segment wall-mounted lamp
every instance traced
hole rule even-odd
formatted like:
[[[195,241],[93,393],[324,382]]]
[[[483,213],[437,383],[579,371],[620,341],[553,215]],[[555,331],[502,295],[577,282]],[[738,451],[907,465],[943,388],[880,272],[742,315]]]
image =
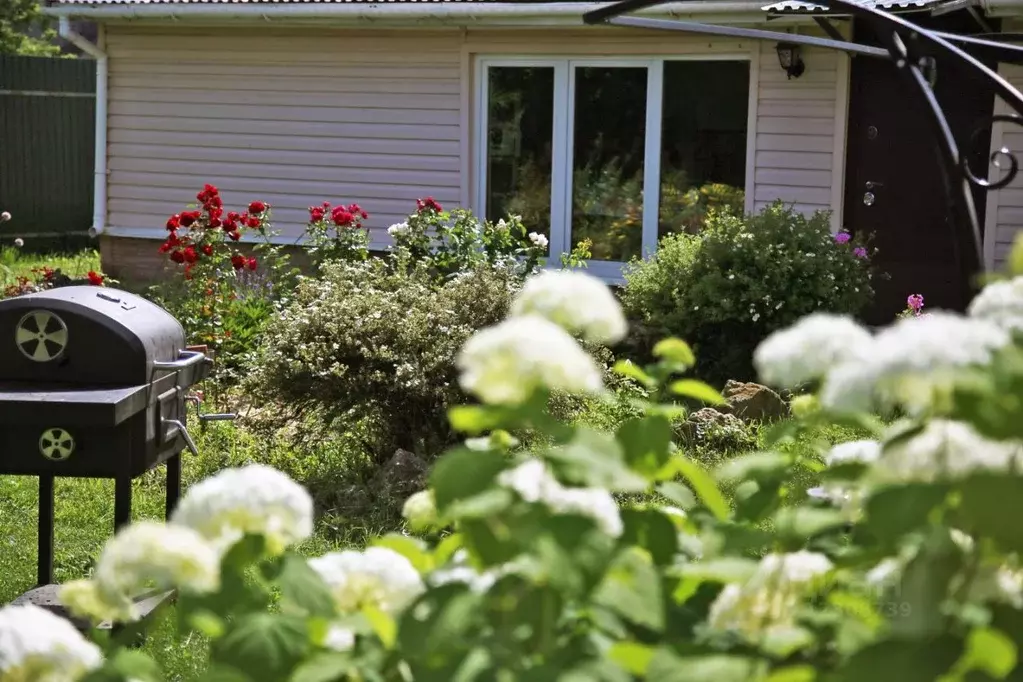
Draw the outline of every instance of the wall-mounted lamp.
[[[801,58],[800,49],[798,45],[790,43],[777,43],[776,49],[780,65],[786,71],[789,79],[800,77],[805,70],[805,65]]]

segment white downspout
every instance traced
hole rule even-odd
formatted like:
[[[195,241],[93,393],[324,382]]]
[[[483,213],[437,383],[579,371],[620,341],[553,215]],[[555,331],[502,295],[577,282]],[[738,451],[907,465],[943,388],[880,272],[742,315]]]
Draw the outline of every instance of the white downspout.
[[[96,71],[94,159],[94,209],[93,224],[89,231],[91,237],[95,237],[104,232],[107,214],[107,140],[108,66],[107,54],[97,45],[89,41],[72,29],[69,16],[59,16],[59,35],[96,60]]]

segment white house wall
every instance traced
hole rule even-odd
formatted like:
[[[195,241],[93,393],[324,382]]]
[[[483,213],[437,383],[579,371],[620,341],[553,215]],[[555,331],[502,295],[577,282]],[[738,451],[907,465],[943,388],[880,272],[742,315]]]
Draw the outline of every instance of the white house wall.
[[[804,49],[805,74],[789,81],[778,65],[773,43],[625,29],[434,30],[214,29],[144,28],[113,24],[106,30],[110,66],[108,228],[110,236],[161,238],[166,217],[192,201],[204,182],[217,184],[231,209],[258,198],[273,204],[276,227],[293,239],[301,234],[309,205],[324,201],[359,202],[369,213],[375,243],[386,241],[384,228],[412,210],[417,197],[432,195],[444,205],[471,204],[471,103],[472,65],[477,55],[581,55],[585,56],[734,54],[759,56],[754,61],[751,137],[747,193],[755,208],[779,198],[804,210],[831,209],[840,214],[848,69],[839,52]],[[1019,223],[1023,225],[1023,195],[1020,191]]]
[[[1016,235],[1023,229],[1023,172],[1004,188],[988,193],[985,224],[985,254],[988,265],[997,269],[1004,265]],[[1009,124],[997,123],[993,126],[991,148],[992,153],[1004,147],[1019,155],[1023,150],[1023,128]],[[998,72],[1017,89],[1023,90],[1023,67],[1002,64]],[[995,108],[996,113],[1014,113],[998,98]],[[1005,26],[1004,31],[1019,30],[1020,27]],[[998,169],[991,169],[993,179],[997,178]]]

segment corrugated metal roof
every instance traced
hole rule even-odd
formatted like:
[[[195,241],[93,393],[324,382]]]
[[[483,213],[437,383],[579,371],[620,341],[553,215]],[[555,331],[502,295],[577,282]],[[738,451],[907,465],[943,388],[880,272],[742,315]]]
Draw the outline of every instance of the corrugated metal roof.
[[[764,10],[771,13],[811,13],[832,12],[828,8],[822,5],[800,0],[781,0],[783,1],[764,6]],[[862,4],[869,7],[891,11],[921,9],[937,3],[942,0],[863,0]],[[834,13],[841,13],[839,10]]]

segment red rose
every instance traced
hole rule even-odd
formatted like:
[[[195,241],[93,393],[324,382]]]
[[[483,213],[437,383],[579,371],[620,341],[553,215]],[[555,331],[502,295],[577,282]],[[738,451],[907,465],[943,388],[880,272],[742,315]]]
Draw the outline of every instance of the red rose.
[[[249,217],[246,222],[247,227],[252,228],[256,228],[260,227],[261,223],[260,219],[257,217]]]
[[[440,204],[435,201],[433,197],[428,197],[425,199],[417,199],[417,212],[421,213],[425,210],[430,210],[438,213],[442,212],[442,208]]]
[[[248,269],[253,271],[257,269],[258,265],[257,259],[254,257],[249,257],[246,262]]]
[[[174,262],[179,264],[185,262],[185,257],[181,250],[174,250],[170,255],[170,259]]]
[[[201,252],[207,256],[213,256],[213,246],[209,244],[206,244],[201,247]]]
[[[180,215],[176,214],[167,220],[166,229],[169,231],[174,231],[180,227]]]
[[[311,222],[318,222],[323,220],[325,213],[324,209],[320,207],[316,206],[309,207],[310,219]]]
[[[230,217],[222,223],[222,227],[224,231],[229,233],[235,231],[237,231],[238,227],[237,220]]]
[[[189,263],[186,267],[184,273],[184,278],[187,280],[192,280],[193,276],[191,271],[193,267],[193,263]]]
[[[246,264],[246,258],[240,254],[236,254],[231,257],[231,262],[233,267],[237,270],[244,268]]]
[[[235,231],[229,232],[228,235],[233,241],[237,241],[241,238],[241,234],[237,230]]]
[[[219,217],[211,217],[209,221],[208,228],[215,229],[221,227],[222,223]]]
[[[254,214],[257,215],[261,214],[266,210],[267,206],[264,202],[260,201],[254,201],[249,204],[248,210],[250,214]]]
[[[233,211],[231,211],[227,213],[227,220],[232,221],[236,221],[238,220],[240,216],[237,212]]]
[[[199,260],[199,255],[193,246],[189,246],[184,249],[183,254],[185,261],[189,263],[194,263]]]
[[[169,241],[166,241],[160,245],[159,250],[160,253],[168,253],[172,247]]]
[[[87,277],[90,284],[94,285],[99,286],[103,285],[104,281],[104,277],[94,271],[90,270],[87,274]]]
[[[343,207],[335,207],[331,214],[331,218],[335,225],[339,227],[349,227],[354,220],[354,215],[345,208]]]
[[[179,215],[179,222],[181,226],[187,228],[191,226],[195,221],[197,217],[192,214],[192,212],[186,212]]]
[[[168,237],[166,241],[171,247],[175,247],[181,244],[182,240],[178,236],[176,233],[172,232]]]
[[[209,288],[205,290],[204,294],[207,296],[213,296],[214,293],[212,289]]]
[[[223,214],[223,209],[218,207],[213,208],[208,208],[207,211],[211,220],[219,220]]]

